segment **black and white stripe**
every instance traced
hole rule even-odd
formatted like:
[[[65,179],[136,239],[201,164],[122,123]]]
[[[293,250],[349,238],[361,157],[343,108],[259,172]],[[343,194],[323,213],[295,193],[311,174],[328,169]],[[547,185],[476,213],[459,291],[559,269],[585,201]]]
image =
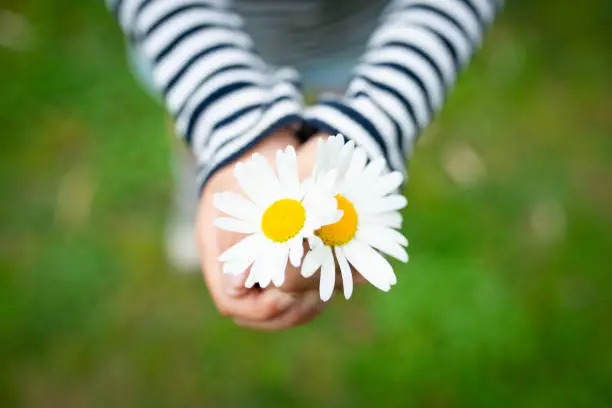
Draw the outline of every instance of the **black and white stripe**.
[[[291,68],[272,69],[258,54],[251,38],[243,29],[243,18],[232,9],[230,0],[107,0],[122,28],[138,50],[152,65],[155,84],[162,93],[168,110],[175,118],[178,132],[190,145],[200,165],[198,177],[202,184],[217,169],[230,162],[275,129],[303,121],[315,128],[332,134],[341,133],[363,147],[370,157],[384,156],[391,168],[405,171],[405,163],[420,132],[432,121],[457,78],[481,43],[484,32],[502,5],[502,0],[391,0],[382,14],[380,24],[370,37],[366,50],[357,66],[344,96],[327,98],[304,110],[297,71]],[[274,0],[251,4],[244,0],[243,12],[272,13],[279,18],[289,11],[310,10],[313,19],[318,9],[305,1]],[[288,55],[299,52],[297,45],[284,43]],[[311,19],[309,24],[319,33],[324,27]],[[365,14],[366,8],[355,7],[355,13]],[[288,42],[292,37],[275,39]],[[299,11],[294,17],[301,18]]]
[[[152,63],[155,85],[162,92],[167,108],[175,117],[178,133],[190,144],[199,164],[198,179],[202,185],[214,171],[241,154],[248,148],[279,127],[298,124],[303,107],[297,72],[289,68],[274,70],[260,58],[251,39],[242,29],[242,19],[230,9],[230,1],[224,0],[107,0],[122,27],[142,56]]]
[[[367,50],[353,73],[353,77],[343,98],[332,102],[325,100],[312,107],[307,108],[304,114],[305,121],[316,128],[331,133],[342,133],[360,143],[372,158],[384,154],[391,168],[405,172],[405,157],[409,156],[420,131],[432,121],[436,112],[440,110],[445,96],[454,85],[457,75],[466,65],[481,42],[485,30],[503,3],[497,0],[395,0],[390,3],[383,16],[380,26],[371,36]]]

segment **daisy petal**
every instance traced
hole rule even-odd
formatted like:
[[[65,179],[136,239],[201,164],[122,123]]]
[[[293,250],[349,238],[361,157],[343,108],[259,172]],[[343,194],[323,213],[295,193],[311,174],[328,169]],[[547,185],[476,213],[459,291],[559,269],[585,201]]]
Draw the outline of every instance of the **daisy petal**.
[[[289,244],[289,259],[292,265],[296,268],[300,266],[302,260],[303,254],[303,240],[299,235],[295,238],[293,238]]]
[[[397,284],[397,278],[395,274],[396,273],[393,273],[389,275],[389,282],[391,286],[393,286]]]
[[[381,228],[383,229],[379,230],[379,234],[384,235],[385,239],[387,239],[396,242],[400,245],[405,247],[408,246],[408,241],[406,237],[400,232],[394,229],[390,228]]]
[[[243,258],[239,258],[228,262],[223,263],[222,269],[225,274],[235,275],[239,275],[246,271],[250,267],[254,260],[252,257],[247,257]]]
[[[256,254],[262,250],[265,247],[266,239],[263,234],[256,234],[250,235],[237,242],[218,257],[218,261],[225,262],[237,258],[243,258],[250,254]]]
[[[297,161],[295,150],[293,146],[289,146],[283,151],[281,150],[277,151],[276,160],[278,176],[281,188],[284,194],[295,199],[298,199],[300,194],[299,189],[300,186],[298,174]]]
[[[251,271],[247,277],[246,281],[245,282],[245,287],[248,288],[252,288],[257,282],[255,275],[252,271]]]
[[[304,229],[305,235],[309,235],[308,232],[312,232],[324,225],[335,222],[340,219],[342,215],[337,208],[337,201],[334,196],[333,187],[336,172],[334,171],[321,176],[304,197],[302,203],[306,209],[307,217]]]
[[[381,206],[381,210],[378,212],[392,211],[401,210],[406,206],[408,202],[405,196],[400,194],[390,195],[385,197],[382,201]]]
[[[252,267],[251,272],[256,280],[262,288],[266,288],[270,283],[272,279],[269,266],[272,263],[270,251],[262,251],[254,262]]]
[[[343,252],[341,247],[336,246],[335,249],[336,260],[337,260],[340,268],[342,279],[344,296],[347,300],[351,297],[353,289],[353,284],[352,273],[349,265]]]
[[[332,224],[336,223],[337,222],[341,219],[343,215],[343,211],[341,210],[335,210],[337,211],[329,212],[326,214],[321,216],[319,221],[320,221],[321,226]]]
[[[334,289],[335,283],[335,267],[334,258],[330,248],[327,252],[326,256],[321,268],[320,281],[320,285],[319,289],[320,293],[320,297],[322,301],[327,301],[330,299]]]
[[[345,145],[344,137],[341,135],[337,135],[329,138],[327,145],[327,149],[328,153],[327,156],[327,160],[328,160],[326,164],[328,169],[335,167],[340,171],[342,168],[338,166],[339,162],[338,162],[341,152]],[[349,163],[352,156],[352,154],[348,154],[348,160],[344,169],[345,170]]]
[[[377,252],[369,246],[357,240],[354,240],[343,246],[343,250],[349,263],[367,280],[373,285],[379,289],[385,291],[390,290],[390,282],[394,273],[390,264]]]
[[[327,151],[325,147],[326,145],[322,137],[317,137],[317,146],[315,156],[315,162],[312,173],[315,178],[317,177],[320,171],[325,169],[326,165],[326,155]]]
[[[299,186],[299,197],[301,198],[305,196],[312,188],[314,184],[314,177],[309,177],[301,182]]]
[[[317,188],[319,193],[331,193],[338,176],[338,173],[336,169],[331,169],[333,170],[328,171],[322,175],[320,179],[316,181],[318,185],[314,188]]]
[[[376,183],[375,189],[378,194],[382,195],[386,195],[393,192],[397,192],[398,188],[403,183],[404,178],[401,172],[394,171],[379,178]]]
[[[221,192],[223,193],[218,193],[213,196],[213,205],[221,211],[233,217],[247,221],[259,219],[259,215],[257,209],[254,204],[237,193],[231,192]]]
[[[313,249],[324,245],[323,241],[317,236],[315,235],[313,235],[307,238],[308,242],[310,248]]]
[[[386,167],[386,160],[382,157],[377,157],[370,162],[365,169],[363,174],[365,179],[373,179],[379,176],[383,171]]]
[[[403,220],[401,213],[397,211],[391,211],[386,213],[376,214],[364,214],[360,219],[360,224],[364,226],[364,228],[371,227],[401,228]]]
[[[316,248],[309,251],[304,258],[302,263],[301,270],[301,275],[306,278],[311,277],[321,266],[327,257],[327,252],[331,250],[326,246],[321,246]]]
[[[355,147],[354,145],[354,141],[351,140],[345,144],[341,149],[339,155],[337,159],[337,166],[339,174],[344,177],[350,163],[353,152]]]
[[[284,282],[286,274],[286,269],[288,261],[288,252],[286,248],[281,246],[279,251],[275,255],[275,263],[272,281],[275,286],[280,287]]]
[[[333,151],[335,155],[338,153],[345,144],[345,139],[343,135],[341,134],[337,134],[335,135],[330,137],[329,140],[333,147]]]
[[[241,233],[248,234],[254,233],[259,231],[258,224],[248,221],[239,220],[234,218],[221,217],[214,220],[214,225],[218,228],[223,230]]]
[[[393,194],[395,195],[390,195],[383,198],[364,202],[362,203],[356,202],[355,205],[359,204],[359,211],[368,214],[373,214],[386,212],[399,210],[403,208],[407,205],[407,199],[403,195],[397,194]]]
[[[242,163],[244,162],[238,162],[234,168],[234,175],[241,188],[250,200],[261,208],[265,208],[266,204],[265,194],[258,184],[257,180],[251,169],[250,162]]]
[[[367,161],[367,157],[365,151],[358,147],[354,149],[353,156],[349,165],[346,171],[345,178],[346,183],[351,184],[361,181],[360,179],[365,167]]]
[[[306,239],[308,242],[308,246],[310,249],[314,249],[324,245],[322,239],[313,234]]]
[[[263,200],[264,207],[266,207],[281,196],[280,184],[278,179],[272,168],[266,158],[256,152],[252,157],[250,164],[250,168],[256,181],[257,188],[261,191]]]
[[[393,257],[404,263],[408,261],[408,255],[402,246],[394,240],[389,238],[389,235],[385,235],[379,228],[372,228],[371,229],[358,231],[357,235],[357,239],[384,253]]]

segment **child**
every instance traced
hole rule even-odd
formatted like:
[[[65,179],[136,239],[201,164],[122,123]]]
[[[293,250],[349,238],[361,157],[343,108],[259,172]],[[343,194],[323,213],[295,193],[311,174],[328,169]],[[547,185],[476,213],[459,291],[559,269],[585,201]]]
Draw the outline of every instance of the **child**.
[[[301,169],[306,175],[314,158],[314,144],[306,141],[314,134],[344,134],[363,148],[370,157],[384,156],[390,168],[406,172],[405,162],[420,131],[431,122],[456,78],[481,42],[484,32],[501,6],[501,0],[396,0],[388,1],[348,0],[247,0],[231,2],[226,0],[107,0],[129,40],[138,69],[147,77],[175,120],[176,130],[191,148],[197,162],[197,184],[202,188],[196,227],[205,278],[214,301],[221,313],[232,317],[240,324],[252,328],[278,330],[306,322],[322,311],[316,287],[300,279],[296,271],[286,272],[291,278],[282,288],[244,289],[242,283],[222,274],[217,256],[238,240],[239,236],[213,228],[212,221],[216,215],[211,203],[214,192],[237,189],[231,171],[232,163],[256,151],[271,159],[277,149],[293,144],[297,147]],[[304,107],[300,84],[309,92],[333,91],[313,106]],[[345,93],[336,96],[346,85]]]

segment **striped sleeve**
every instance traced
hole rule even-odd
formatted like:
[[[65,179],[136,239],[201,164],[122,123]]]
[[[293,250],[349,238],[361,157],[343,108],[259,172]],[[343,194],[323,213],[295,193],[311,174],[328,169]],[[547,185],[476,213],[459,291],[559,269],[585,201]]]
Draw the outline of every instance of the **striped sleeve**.
[[[297,73],[292,69],[272,69],[259,56],[250,37],[243,31],[241,18],[232,11],[228,0],[107,0],[108,5],[138,53],[150,63],[156,88],[162,93],[167,109],[174,117],[178,133],[190,146],[198,162],[198,180],[202,186],[213,172],[233,160],[260,140],[278,128],[299,123],[302,109],[302,97],[299,89]]]
[[[328,98],[305,110],[305,120],[308,125],[331,134],[341,133],[353,139],[365,149],[371,157],[383,155],[392,169],[406,172],[405,158],[409,157],[413,146],[421,130],[431,122],[436,112],[440,110],[446,95],[453,86],[459,73],[469,61],[471,56],[481,43],[484,32],[502,6],[502,0],[392,0],[381,18],[381,23],[371,36],[365,53],[352,75],[346,94],[340,98]]]

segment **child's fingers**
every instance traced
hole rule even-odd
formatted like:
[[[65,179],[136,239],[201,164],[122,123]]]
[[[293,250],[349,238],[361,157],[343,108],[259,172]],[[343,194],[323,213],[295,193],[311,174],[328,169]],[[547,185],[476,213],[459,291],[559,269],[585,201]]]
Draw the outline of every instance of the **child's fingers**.
[[[318,278],[311,278],[307,279],[300,275],[300,270],[290,265],[289,265],[286,270],[285,280],[283,284],[280,289],[286,292],[292,293],[296,293],[303,292],[311,290],[318,289]]]
[[[243,327],[260,330],[275,331],[282,330],[297,326],[309,322],[323,311],[327,304],[319,299],[318,291],[309,291],[301,294],[296,302],[283,313],[279,315],[275,318],[264,321],[258,321],[249,319],[239,318],[235,319],[235,323]]]
[[[295,292],[302,292],[312,290],[318,290],[320,283],[320,268],[315,272],[312,277],[304,278],[297,269],[289,265],[286,271],[286,276],[285,281],[281,287],[281,290],[292,293]],[[336,271],[335,284],[335,290],[339,291],[343,290],[343,282],[339,266],[336,260],[335,271]],[[359,285],[366,283],[368,281],[352,267],[351,268],[353,284]]]
[[[247,273],[238,276],[224,275],[219,267],[213,262],[204,262],[204,275],[210,294],[217,309],[222,316],[259,321],[272,319],[283,313],[295,303],[297,299],[294,295],[274,289],[264,291],[257,289],[248,289],[244,287],[244,278]]]

